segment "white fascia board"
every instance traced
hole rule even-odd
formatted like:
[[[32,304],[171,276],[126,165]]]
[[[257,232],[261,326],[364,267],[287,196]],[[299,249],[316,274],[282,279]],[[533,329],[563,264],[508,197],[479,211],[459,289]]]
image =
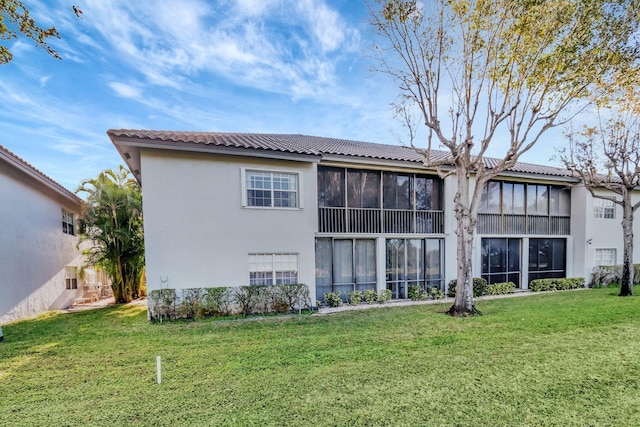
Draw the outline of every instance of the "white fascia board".
[[[543,174],[539,174],[520,172],[504,171],[495,177],[498,179],[513,178],[525,183],[527,182],[536,183],[556,183],[561,182],[569,185],[573,185],[577,184],[581,182],[580,180],[574,177],[564,176],[556,175],[558,176]]]
[[[320,164],[323,166],[344,167],[348,167],[352,166],[362,168],[366,168],[379,170],[398,171],[423,173],[427,172],[432,173],[437,173],[437,168],[425,166],[422,163],[398,160],[390,160],[371,158],[364,158],[352,156],[338,155],[329,155],[323,154]],[[446,165],[439,168],[447,172],[454,168]]]

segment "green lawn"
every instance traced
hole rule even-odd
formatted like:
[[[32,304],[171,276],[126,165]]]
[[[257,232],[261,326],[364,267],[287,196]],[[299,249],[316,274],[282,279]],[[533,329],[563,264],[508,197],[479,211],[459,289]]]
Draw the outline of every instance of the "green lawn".
[[[74,314],[56,314],[3,326],[5,342],[0,344],[0,425],[23,426],[93,425],[108,426],[256,425],[343,425],[467,425],[471,426],[556,425],[640,425],[640,297],[618,298],[616,288],[546,294],[478,302],[482,317],[455,319],[442,314],[449,305],[427,305],[378,309],[319,316],[237,321],[149,324],[141,307],[124,306]],[[163,359],[163,383],[156,384],[155,361],[158,354]]]

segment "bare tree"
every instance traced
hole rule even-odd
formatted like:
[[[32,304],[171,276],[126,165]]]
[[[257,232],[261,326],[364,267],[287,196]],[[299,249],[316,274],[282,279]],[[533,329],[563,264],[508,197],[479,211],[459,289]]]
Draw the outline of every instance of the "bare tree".
[[[392,76],[399,84],[401,103],[417,110],[428,131],[425,153],[425,165],[437,168],[442,176],[452,172],[457,177],[457,188],[454,204],[456,222],[458,270],[455,302],[448,313],[452,315],[476,314],[472,290],[472,243],[477,221],[478,206],[485,184],[504,170],[514,166],[520,156],[532,148],[546,131],[565,122],[568,118],[559,116],[572,108],[573,113],[580,108],[579,101],[592,94],[596,83],[617,72],[633,65],[638,56],[636,44],[629,42],[637,31],[639,18],[637,1],[573,0],[523,1],[503,0],[377,0],[370,7],[373,24],[382,42],[377,47],[382,71]],[[489,165],[485,160],[485,153],[497,138],[506,143],[505,155]],[[451,155],[447,161],[437,162],[430,158],[432,145],[441,146]]]
[[[614,117],[603,122],[601,119],[596,127],[585,126],[581,131],[568,132],[569,148],[560,150],[560,157],[566,167],[581,178],[585,186],[594,198],[609,200],[621,206],[623,214],[621,223],[623,232],[623,258],[620,296],[631,296],[633,292],[633,224],[634,214],[640,206],[640,201],[632,202],[632,193],[640,184],[640,119],[636,110],[629,109],[614,113]],[[609,190],[607,195],[597,190]]]

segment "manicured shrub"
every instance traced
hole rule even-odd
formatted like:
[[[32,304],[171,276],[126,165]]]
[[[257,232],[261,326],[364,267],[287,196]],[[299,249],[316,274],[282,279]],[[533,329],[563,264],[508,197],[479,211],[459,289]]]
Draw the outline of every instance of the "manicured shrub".
[[[178,315],[183,318],[190,319],[194,319],[197,317],[202,317],[204,313],[204,308],[203,299],[206,291],[202,288],[188,288],[182,290],[182,298],[179,306],[178,307]]]
[[[349,302],[350,305],[356,305],[362,302],[364,296],[363,295],[362,291],[358,290],[353,290],[355,291],[347,292],[345,293]]]
[[[413,301],[423,300],[428,298],[429,295],[421,286],[417,285],[410,285],[408,288],[408,297]]]
[[[203,300],[205,310],[208,315],[217,316],[229,316],[232,301],[231,288],[223,287],[216,287],[214,288],[205,288],[205,294]]]
[[[260,297],[263,292],[263,286],[242,286],[234,289],[233,300],[237,305],[244,317],[253,313],[256,306],[260,301]]]
[[[599,288],[607,286],[617,280],[617,272],[616,266],[596,266],[592,271],[591,279],[589,285],[590,287],[595,288]]]
[[[151,321],[160,321],[173,319],[175,315],[175,306],[177,298],[175,289],[160,289],[151,291],[148,295],[148,305],[149,317]]]
[[[378,303],[382,304],[387,302],[391,300],[392,298],[392,291],[388,289],[384,289],[378,293],[377,298]]]
[[[549,278],[547,279],[535,279],[529,283],[529,289],[534,292],[546,291],[565,290],[576,289],[580,288],[584,286],[584,278]]]
[[[289,311],[293,312],[307,308],[310,308],[311,304],[308,287],[304,284],[285,284],[281,285],[277,285],[277,288],[281,297],[285,302]]]
[[[613,283],[620,283],[622,278],[622,265],[616,265],[612,266],[597,266],[592,270],[591,279],[588,285],[593,288],[598,288],[607,286]],[[640,284],[640,264],[633,264],[633,284]]]
[[[482,278],[473,278],[473,297],[477,297],[482,296],[488,294],[488,285],[486,280]],[[449,297],[455,297],[456,289],[457,279],[449,281],[447,295]]]
[[[375,301],[376,301],[378,296],[375,290],[373,289],[367,289],[366,291],[365,289],[363,296],[364,300],[367,304],[371,304]]]
[[[436,287],[430,287],[428,293],[430,298],[436,300],[445,298],[445,294],[440,288]]]
[[[488,295],[496,295],[513,293],[516,287],[516,285],[512,282],[502,282],[488,285]]]
[[[275,286],[265,286],[260,296],[260,302],[256,305],[259,307],[258,312],[263,314],[270,313],[284,314],[290,312],[290,306],[284,290],[280,287],[284,285],[277,285]]]
[[[342,300],[340,296],[340,292],[338,291],[334,291],[336,292],[329,292],[324,294],[323,297],[324,304],[328,306],[329,307],[337,307],[342,305]]]

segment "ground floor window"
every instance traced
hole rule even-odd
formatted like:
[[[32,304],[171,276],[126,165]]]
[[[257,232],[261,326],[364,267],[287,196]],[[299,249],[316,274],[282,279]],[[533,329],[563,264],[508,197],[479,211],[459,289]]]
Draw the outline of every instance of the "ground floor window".
[[[249,285],[255,285],[292,284],[298,283],[298,254],[292,253],[275,253],[271,254],[249,254]]]
[[[529,241],[529,281],[537,279],[548,278],[561,278],[566,277],[566,239],[532,238]]]
[[[596,266],[609,266],[616,265],[616,248],[600,248],[595,250],[595,258],[594,262]]]
[[[77,267],[71,266],[67,266],[69,267],[65,267],[65,285],[67,290],[77,289],[78,288],[77,277]]]
[[[392,290],[392,298],[408,298],[408,288],[413,285],[417,285],[426,290],[433,287],[443,290],[443,239],[386,239],[386,283],[387,289]]]
[[[485,279],[489,284],[505,282],[513,282],[518,287],[520,287],[521,271],[521,239],[509,238],[483,238],[481,242],[482,244],[482,272],[481,277]]]
[[[324,293],[337,291],[343,293],[358,290],[376,289],[376,239],[348,239],[316,238],[316,298],[322,301]]]

